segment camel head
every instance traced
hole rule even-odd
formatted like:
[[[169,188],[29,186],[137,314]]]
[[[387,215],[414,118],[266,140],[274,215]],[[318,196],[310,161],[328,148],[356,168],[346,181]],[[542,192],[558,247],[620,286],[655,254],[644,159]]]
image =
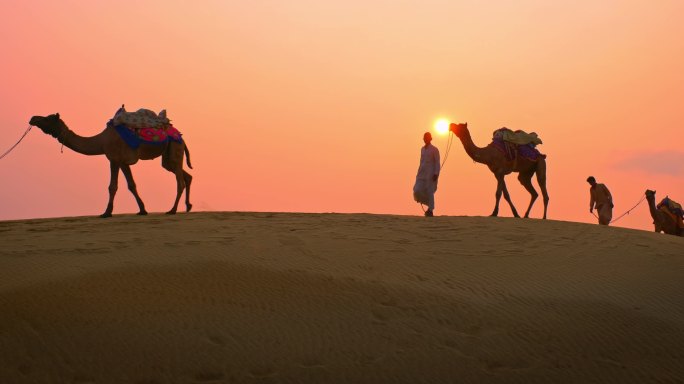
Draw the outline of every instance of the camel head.
[[[656,191],[654,190],[646,190],[645,193],[646,198],[650,200],[655,200],[655,195]]]
[[[449,127],[449,130],[455,134],[456,136],[461,137],[466,131],[467,133],[467,123],[461,123],[455,124],[457,123],[451,123]]]
[[[55,113],[46,117],[40,116],[34,116],[30,119],[29,124],[36,127],[40,128],[43,132],[52,136],[58,138],[64,129],[68,129],[65,124],[60,118],[59,113]]]

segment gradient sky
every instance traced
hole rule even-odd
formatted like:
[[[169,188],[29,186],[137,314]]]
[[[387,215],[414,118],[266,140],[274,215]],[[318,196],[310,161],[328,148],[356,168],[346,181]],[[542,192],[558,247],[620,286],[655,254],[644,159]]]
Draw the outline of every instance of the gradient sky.
[[[588,185],[584,180],[590,175],[607,184],[615,196],[615,217],[637,203],[647,187],[684,203],[684,151],[682,144],[684,85],[684,2],[679,0],[647,1],[475,1],[438,0],[316,1],[312,0],[188,1],[25,1],[0,1],[0,154],[16,142],[27,127],[30,117],[58,112],[73,131],[85,136],[98,134],[121,103],[129,109],[165,109],[188,143],[195,169],[192,197],[196,210],[239,211],[359,212],[418,215],[423,213],[411,196],[423,135],[439,117],[468,123],[476,145],[488,145],[493,130],[503,126],[537,132],[544,142],[539,149],[548,155],[549,219],[596,222],[588,211]],[[106,207],[109,172],[105,156],[89,157],[61,149],[57,141],[35,128],[11,154],[0,161],[0,220],[101,214]],[[436,197],[436,215],[488,215],[493,207],[496,182],[486,166],[472,163],[456,140],[443,171]],[[140,193],[150,211],[168,211],[175,195],[175,178],[154,160],[140,162],[132,168]],[[645,203],[615,225],[643,229],[653,228]],[[121,177],[114,213],[138,212],[135,202]],[[518,211],[525,211],[529,196],[513,174],[506,179]],[[446,137],[436,137],[434,142],[444,155]],[[542,205],[539,200],[531,215],[541,217]],[[499,215],[511,216],[505,202]]]

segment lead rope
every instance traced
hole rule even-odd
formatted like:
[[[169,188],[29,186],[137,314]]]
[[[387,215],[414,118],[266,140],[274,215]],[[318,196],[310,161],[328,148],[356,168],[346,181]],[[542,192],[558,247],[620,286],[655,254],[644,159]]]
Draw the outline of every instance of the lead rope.
[[[440,173],[444,165],[446,162],[449,155],[450,150],[453,140],[454,133],[450,130],[449,133],[449,138],[447,144],[447,146],[445,152],[445,156],[440,167]]]
[[[6,156],[16,147],[17,147],[20,142],[21,142],[31,129],[32,127],[30,124],[27,129],[17,142],[0,156],[0,160],[4,158]]]
[[[637,203],[636,205],[635,205],[617,218],[610,221],[610,224],[612,224],[624,217],[624,216],[628,214],[633,210],[645,200],[645,195],[641,197],[641,198]],[[598,216],[592,212],[591,213],[594,217],[598,219]]]
[[[644,195],[643,195],[636,205],[635,205],[620,216],[617,218],[613,220],[611,220],[611,223],[613,223],[619,220],[623,217],[628,214],[639,205],[640,205],[640,203],[644,201],[646,196]]]

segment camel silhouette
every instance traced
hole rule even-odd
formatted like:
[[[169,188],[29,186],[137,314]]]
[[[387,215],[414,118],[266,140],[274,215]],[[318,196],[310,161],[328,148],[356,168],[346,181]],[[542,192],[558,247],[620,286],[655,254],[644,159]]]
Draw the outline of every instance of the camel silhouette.
[[[506,159],[505,154],[491,144],[485,147],[478,147],[474,144],[466,123],[459,124],[451,123],[449,129],[460,139],[467,154],[476,162],[486,164],[497,180],[496,201],[492,216],[498,216],[500,198],[502,194],[511,207],[512,212],[515,217],[520,217],[511,200],[504,178],[510,173],[517,172],[519,181],[532,196],[524,217],[527,218],[538,195],[532,184],[532,176],[536,174],[543,198],[544,206],[543,219],[546,219],[549,198],[546,187],[546,167],[545,156],[541,156],[538,160],[533,161],[517,155],[513,160]]]
[[[645,195],[648,202],[650,214],[653,219],[654,229],[657,233],[663,232],[667,234],[679,236],[684,236],[678,225],[676,220],[670,215],[657,208],[655,203],[656,197],[656,190],[646,190]]]
[[[149,160],[161,156],[163,168],[175,174],[177,183],[177,194],[173,207],[166,214],[175,214],[183,191],[186,190],[186,212],[190,211],[192,207],[190,200],[190,185],[193,177],[183,169],[183,156],[187,156],[187,164],[191,169],[190,156],[186,143],[171,141],[161,144],[142,144],[135,149],[126,144],[117,131],[110,124],[100,133],[91,137],[82,137],[70,130],[57,113],[49,116],[33,116],[30,120],[30,124],[39,128],[45,133],[54,137],[65,146],[79,153],[86,155],[105,155],[110,162],[110,168],[111,174],[109,188],[109,200],[106,210],[100,217],[106,218],[112,216],[114,198],[118,188],[118,179],[119,169],[123,173],[127,181],[128,187],[135,198],[139,208],[139,215],[147,215],[144,204],[137,191],[130,166],[141,160]]]

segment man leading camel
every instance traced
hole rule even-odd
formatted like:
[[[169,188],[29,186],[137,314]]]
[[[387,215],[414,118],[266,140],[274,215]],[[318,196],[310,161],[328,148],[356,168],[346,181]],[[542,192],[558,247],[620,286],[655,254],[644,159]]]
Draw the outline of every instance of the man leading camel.
[[[424,133],[423,140],[425,144],[421,149],[420,163],[414,187],[414,200],[427,206],[427,210],[424,215],[428,217],[433,216],[434,204],[434,195],[437,189],[437,183],[440,171],[440,155],[438,150],[435,146],[431,145],[432,137],[429,131]]]
[[[599,224],[604,225],[609,225],[612,219],[612,209],[614,206],[611,193],[605,185],[601,183],[597,183],[595,177],[591,176],[587,178],[587,182],[591,185],[590,192],[590,213],[593,213],[594,206],[596,209],[598,214]]]

